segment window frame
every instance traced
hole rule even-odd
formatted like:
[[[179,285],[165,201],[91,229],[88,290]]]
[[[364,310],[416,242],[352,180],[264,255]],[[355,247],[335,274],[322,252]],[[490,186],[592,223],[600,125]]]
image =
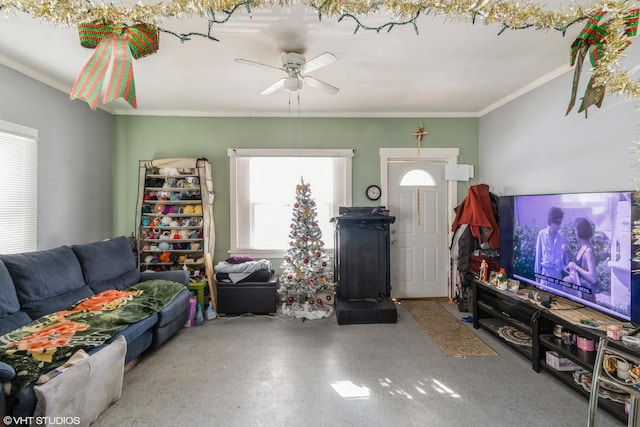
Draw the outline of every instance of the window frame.
[[[0,119],[0,138],[5,143],[14,145],[6,145],[4,151],[0,143],[0,165],[5,173],[11,171],[16,172],[25,180],[17,182],[13,180],[10,185],[21,190],[22,199],[18,200],[11,196],[7,199],[1,194],[2,205],[14,208],[11,214],[0,210],[0,224],[7,233],[15,232],[15,236],[5,235],[0,249],[0,253],[7,254],[34,251],[38,248],[38,234],[37,230],[38,218],[38,130],[6,121]],[[16,213],[16,204],[21,201],[25,203]],[[3,217],[8,215],[19,218],[20,224],[16,224],[16,219]],[[33,168],[26,168],[25,165],[33,165]]]
[[[344,170],[344,191],[340,197],[339,204],[334,192],[334,210],[333,215],[337,217],[339,206],[350,206],[352,202],[352,161],[354,154],[354,149],[246,149],[230,148],[227,153],[230,160],[230,242],[229,255],[244,255],[256,258],[282,258],[287,248],[259,249],[240,247],[238,243],[239,227],[243,226],[240,216],[245,215],[244,223],[248,226],[250,219],[249,212],[240,212],[241,206],[237,203],[240,197],[238,193],[240,183],[244,178],[238,175],[243,173],[238,166],[238,159],[250,157],[289,157],[293,158],[302,157],[309,157],[342,158],[346,160]],[[333,249],[327,249],[327,254],[332,257]],[[292,193],[292,203],[296,195]],[[333,230],[323,230],[324,234]]]

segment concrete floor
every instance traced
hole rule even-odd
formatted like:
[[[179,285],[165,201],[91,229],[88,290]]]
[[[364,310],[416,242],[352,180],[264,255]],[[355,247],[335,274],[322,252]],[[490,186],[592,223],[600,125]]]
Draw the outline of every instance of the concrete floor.
[[[94,426],[306,426],[575,426],[587,426],[588,400],[548,374],[534,372],[529,361],[483,330],[475,331],[482,339],[499,353],[498,357],[453,358],[444,356],[402,305],[398,305],[398,323],[391,324],[338,325],[335,317],[318,320],[287,320],[264,316],[225,317],[205,322],[203,326],[183,329],[161,348],[146,356],[125,375],[122,398],[101,415]],[[601,409],[597,417],[598,426],[624,426]],[[458,312],[457,306],[442,304],[459,319],[470,314]]]

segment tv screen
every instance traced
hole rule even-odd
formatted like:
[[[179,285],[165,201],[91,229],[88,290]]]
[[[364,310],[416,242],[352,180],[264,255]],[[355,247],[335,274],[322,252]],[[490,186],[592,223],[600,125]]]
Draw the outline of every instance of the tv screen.
[[[505,262],[510,276],[543,290],[593,308],[620,319],[636,322],[640,321],[639,303],[633,294],[631,261],[632,257],[632,214],[634,192],[582,193],[509,196],[501,200],[501,232],[505,249],[500,256]]]

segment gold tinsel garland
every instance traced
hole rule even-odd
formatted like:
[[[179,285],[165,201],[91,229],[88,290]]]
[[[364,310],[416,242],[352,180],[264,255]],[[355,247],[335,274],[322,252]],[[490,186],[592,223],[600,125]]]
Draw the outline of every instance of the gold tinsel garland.
[[[387,12],[396,19],[412,20],[421,14],[441,15],[453,19],[471,22],[481,21],[486,24],[500,26],[502,32],[506,29],[522,29],[555,30],[564,32],[570,26],[586,20],[600,11],[605,10],[609,21],[609,29],[603,57],[593,69],[595,82],[606,86],[608,93],[616,93],[636,100],[640,100],[640,83],[633,80],[620,64],[622,46],[628,44],[628,38],[624,36],[623,25],[624,16],[635,6],[624,0],[599,1],[587,9],[575,7],[550,11],[535,3],[519,1],[467,0],[384,0],[380,1],[362,0],[305,0],[305,4],[318,12],[319,16],[339,18],[346,16],[364,17],[377,12]],[[97,20],[103,20],[133,24],[138,23],[159,24],[163,18],[197,16],[210,18],[217,13],[229,13],[238,6],[240,0],[170,0],[148,5],[142,3],[132,6],[120,6],[83,0],[0,0],[0,10],[4,10],[7,15],[15,11],[24,12],[35,18],[55,24],[76,26],[80,24]],[[262,9],[277,6],[287,7],[299,2],[294,0],[243,0],[247,8]]]

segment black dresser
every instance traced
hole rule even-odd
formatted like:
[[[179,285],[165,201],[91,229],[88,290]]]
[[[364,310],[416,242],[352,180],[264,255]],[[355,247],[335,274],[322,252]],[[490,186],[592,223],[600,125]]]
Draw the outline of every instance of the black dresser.
[[[394,323],[398,320],[395,304],[390,299],[390,236],[389,225],[395,221],[395,217],[389,215],[389,211],[381,207],[340,207],[340,215],[330,219],[334,223],[335,243],[334,272],[337,286],[336,299],[336,317],[339,324],[386,323]]]

